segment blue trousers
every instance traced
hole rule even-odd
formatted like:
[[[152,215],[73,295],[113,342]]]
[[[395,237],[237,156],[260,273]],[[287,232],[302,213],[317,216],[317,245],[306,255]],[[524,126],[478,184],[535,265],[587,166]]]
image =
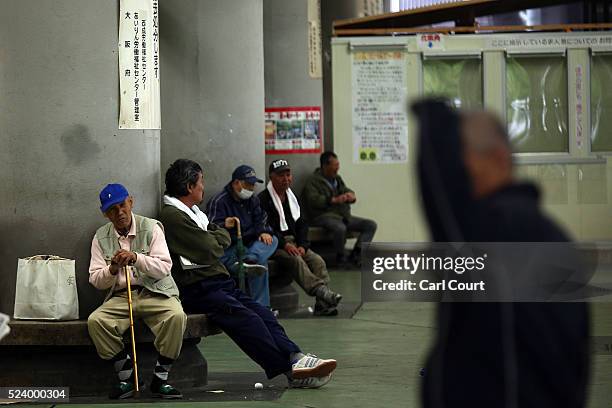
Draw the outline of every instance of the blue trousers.
[[[260,265],[267,266],[268,260],[276,250],[278,245],[278,240],[274,235],[272,245],[268,245],[258,240],[245,247],[246,251],[245,260],[254,262]],[[252,298],[264,306],[270,307],[269,280],[269,275],[267,271],[262,276],[254,276],[248,275],[247,278],[249,292]],[[232,245],[226,249],[220,260],[226,267],[228,271],[237,260],[236,245]]]
[[[290,354],[300,352],[299,347],[288,338],[287,334],[269,309],[254,300],[237,288],[233,279],[225,275],[218,276],[204,279],[181,289],[181,297],[184,310],[189,313],[205,313],[210,320],[227,334],[249,357],[263,368],[269,379],[291,370]]]

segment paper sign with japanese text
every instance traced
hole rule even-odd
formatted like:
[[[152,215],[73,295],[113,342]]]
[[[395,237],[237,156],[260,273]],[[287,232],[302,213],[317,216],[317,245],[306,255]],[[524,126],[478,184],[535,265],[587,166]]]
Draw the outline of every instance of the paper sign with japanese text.
[[[120,108],[119,121],[119,129],[161,129],[160,90],[159,22],[158,0],[120,0],[118,55],[119,60]]]

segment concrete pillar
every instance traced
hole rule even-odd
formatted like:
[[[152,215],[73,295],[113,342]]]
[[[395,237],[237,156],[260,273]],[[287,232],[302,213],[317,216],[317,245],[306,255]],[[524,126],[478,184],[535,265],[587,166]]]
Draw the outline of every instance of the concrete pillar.
[[[108,182],[120,182],[125,184],[136,199],[136,211],[144,215],[155,215],[158,209],[159,185],[159,131],[118,130],[118,106],[119,102],[117,48],[118,26],[118,2],[93,0],[3,0],[0,16],[0,257],[0,312],[13,313],[17,258],[38,254],[53,254],[75,259],[81,318],[86,317],[101,301],[103,294],[88,284],[88,269],[91,240],[96,228],[106,222],[99,210],[98,192]]]
[[[311,79],[308,72],[308,2],[304,0],[264,0],[264,42],[265,64],[265,95],[266,107],[311,106],[323,107],[323,96],[322,79]],[[318,165],[318,154],[292,154],[283,156],[275,155],[266,155],[266,165],[278,158],[285,158],[291,163],[294,178],[294,191],[299,194],[307,177]],[[324,122],[323,129],[332,125]]]
[[[162,177],[169,165],[177,158],[187,158],[198,161],[205,169],[205,201],[220,189],[230,180],[232,170],[241,163],[253,165],[259,175],[264,175],[264,132],[263,9],[263,0],[162,0],[160,4],[161,56],[162,82],[161,88],[162,102],[162,122],[161,167]]]
[[[359,0],[321,0],[322,38],[323,62],[323,97],[325,109],[324,114],[324,121],[326,125],[324,129],[324,145],[326,150],[334,150],[333,120],[333,109],[332,76],[331,43],[333,32],[333,22],[336,20],[359,17]],[[341,135],[338,137],[344,137],[347,135]]]

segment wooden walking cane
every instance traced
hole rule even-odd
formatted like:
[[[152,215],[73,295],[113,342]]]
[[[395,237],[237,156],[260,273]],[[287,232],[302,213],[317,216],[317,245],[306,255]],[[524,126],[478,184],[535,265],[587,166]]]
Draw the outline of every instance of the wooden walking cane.
[[[127,266],[123,266],[124,271],[126,280],[127,288],[129,312],[131,338],[133,358],[133,368],[135,376],[135,391],[139,392],[138,370],[137,365],[137,361],[135,341],[134,328],[133,312],[132,305],[131,282]]]

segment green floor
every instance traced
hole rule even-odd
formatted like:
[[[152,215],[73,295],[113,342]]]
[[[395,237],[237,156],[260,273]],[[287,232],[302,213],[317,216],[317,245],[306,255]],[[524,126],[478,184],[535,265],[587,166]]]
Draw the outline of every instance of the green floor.
[[[322,357],[332,357],[338,359],[338,368],[330,385],[318,390],[288,390],[276,401],[242,401],[214,402],[215,394],[211,394],[212,401],[193,403],[156,403],[156,407],[174,406],[185,407],[197,406],[216,407],[361,407],[418,407],[419,379],[418,373],[433,332],[432,319],[434,305],[418,303],[370,303],[364,305],[352,319],[323,318],[297,319],[280,319],[288,333],[305,351],[315,353]],[[204,339],[200,348],[208,360],[210,373],[262,372],[224,334]],[[612,401],[612,351],[593,354],[593,369],[589,408],[611,408]],[[359,300],[359,272],[333,271],[332,276],[332,287],[344,294],[346,302]],[[612,304],[600,304],[593,306],[593,336],[612,336]],[[244,393],[253,393],[252,385],[245,385]],[[304,296],[300,300],[303,305],[311,300]],[[142,403],[136,406],[143,407],[151,405]],[[116,405],[94,405],[98,407]],[[73,407],[88,405],[69,405]]]

